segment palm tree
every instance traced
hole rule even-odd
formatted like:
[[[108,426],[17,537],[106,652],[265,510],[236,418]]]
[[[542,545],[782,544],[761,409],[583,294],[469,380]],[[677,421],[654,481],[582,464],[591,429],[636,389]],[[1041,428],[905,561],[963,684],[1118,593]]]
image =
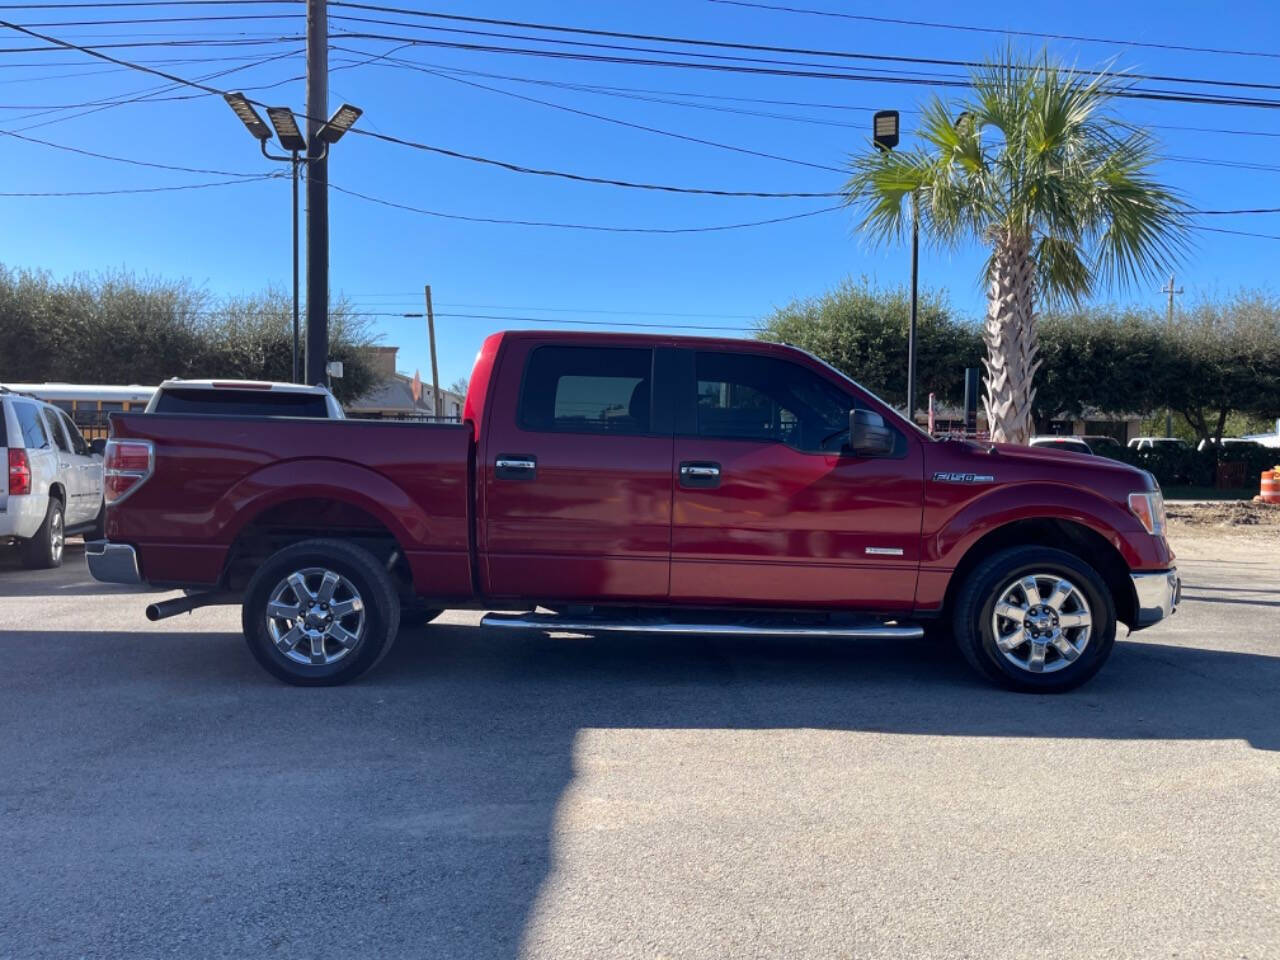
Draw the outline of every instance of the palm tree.
[[[1025,443],[1032,432],[1033,379],[1038,367],[1036,309],[1039,303],[1078,303],[1102,283],[1125,286],[1167,271],[1187,246],[1187,206],[1177,193],[1157,181],[1150,170],[1160,157],[1151,134],[1117,119],[1107,111],[1125,84],[1114,74],[1084,74],[1048,61],[1021,62],[1010,53],[972,72],[970,95],[950,105],[937,97],[923,106],[916,134],[923,143],[909,152],[875,151],[852,158],[852,174],[843,191],[846,202],[862,211],[862,226],[878,244],[900,239],[916,215],[922,231],[940,245],[952,247],[973,238],[992,248],[984,271],[989,303],[983,331],[987,352],[984,402],[993,440]]]

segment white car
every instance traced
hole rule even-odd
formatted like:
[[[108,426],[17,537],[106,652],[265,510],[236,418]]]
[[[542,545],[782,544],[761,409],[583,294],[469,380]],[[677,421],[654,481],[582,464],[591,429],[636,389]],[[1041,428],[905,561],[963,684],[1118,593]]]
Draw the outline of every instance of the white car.
[[[102,539],[105,518],[102,457],[85,440],[70,418],[55,406],[0,386],[0,453],[6,468],[0,475],[0,542],[19,543],[25,565],[32,568],[51,568],[61,565],[66,535],[84,533],[87,539]]]
[[[346,419],[340,404],[327,388],[286,382],[265,382],[238,380],[186,380],[176,378],[162,381],[145,408],[146,413],[193,414],[229,416],[275,416],[329,419]]]
[[[1159,448],[1164,449],[1189,449],[1189,445],[1186,441],[1179,438],[1167,437],[1137,437],[1129,439],[1127,444],[1128,448],[1140,451],[1151,450]]]

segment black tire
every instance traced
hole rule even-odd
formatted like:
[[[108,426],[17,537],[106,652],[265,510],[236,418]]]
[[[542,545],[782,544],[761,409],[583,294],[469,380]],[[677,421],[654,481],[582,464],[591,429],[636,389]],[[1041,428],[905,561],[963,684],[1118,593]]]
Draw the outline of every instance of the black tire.
[[[65,541],[65,516],[62,501],[52,495],[49,499],[45,518],[34,536],[22,544],[22,561],[28,569],[50,569],[59,567],[62,563]]]
[[[371,553],[342,540],[315,539],[289,546],[272,555],[255,573],[246,590],[242,606],[242,626],[251,654],[265,669],[280,680],[300,686],[324,686],[344,684],[373,669],[390,650],[400,624],[400,604],[395,586],[386,570]],[[273,640],[267,614],[268,602],[292,573],[310,570],[330,571],[342,578],[361,601],[359,628],[351,618],[340,622],[358,638],[348,645],[337,645],[344,652],[338,653],[332,641],[320,640],[321,658],[327,646],[338,658],[333,662],[299,662]],[[276,617],[276,628],[286,639],[294,632],[281,630],[290,622]],[[299,619],[294,626],[301,630],[305,624]],[[295,648],[292,653],[307,656]]]
[[[1045,693],[1074,689],[1094,676],[1112,653],[1116,632],[1116,617],[1113,596],[1104,581],[1092,567],[1074,554],[1048,547],[1031,546],[1006,549],[987,558],[968,575],[956,598],[951,619],[956,642],[967,661],[985,678],[1015,690]],[[1087,641],[1074,660],[1067,659],[1049,644],[1047,652],[1049,672],[1034,672],[1011,661],[1020,657],[1016,650],[1007,656],[997,644],[993,620],[995,608],[1005,590],[1022,578],[1043,574],[1066,579],[1083,595],[1091,622]],[[1030,651],[1030,641],[1018,650]]]

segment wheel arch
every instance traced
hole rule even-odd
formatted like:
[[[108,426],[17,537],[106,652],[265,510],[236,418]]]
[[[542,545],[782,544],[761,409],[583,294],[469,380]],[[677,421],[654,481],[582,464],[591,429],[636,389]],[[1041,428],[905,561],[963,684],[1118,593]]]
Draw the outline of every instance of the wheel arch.
[[[1015,520],[996,527],[979,537],[965,552],[952,572],[945,593],[943,609],[946,614],[951,611],[960,588],[971,573],[983,560],[1004,549],[1017,546],[1044,546],[1071,553],[1094,568],[1112,593],[1118,620],[1132,627],[1136,621],[1137,600],[1130,576],[1130,569],[1120,551],[1103,536],[1082,522],[1058,517],[1036,517]]]

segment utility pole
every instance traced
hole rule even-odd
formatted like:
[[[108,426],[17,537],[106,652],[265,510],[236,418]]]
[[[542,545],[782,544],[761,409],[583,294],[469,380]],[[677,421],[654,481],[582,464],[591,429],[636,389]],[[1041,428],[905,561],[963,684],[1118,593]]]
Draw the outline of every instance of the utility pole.
[[[1174,310],[1174,296],[1183,294],[1183,288],[1175,288],[1175,275],[1171,273],[1167,287],[1160,291],[1168,294],[1167,319],[1167,327],[1172,333]],[[1172,437],[1172,414],[1171,409],[1166,407],[1166,437]]]
[[[440,395],[433,311],[431,288],[429,284],[425,286],[425,302],[431,362],[434,416],[438,418],[442,416],[442,405]]]
[[[305,361],[305,383],[327,385],[329,284],[328,279],[328,260],[327,145],[318,134],[328,115],[327,55],[328,41],[326,0],[307,0],[307,31],[306,42],[307,64],[306,97],[307,157],[306,212],[307,243],[306,252],[307,315]]]

